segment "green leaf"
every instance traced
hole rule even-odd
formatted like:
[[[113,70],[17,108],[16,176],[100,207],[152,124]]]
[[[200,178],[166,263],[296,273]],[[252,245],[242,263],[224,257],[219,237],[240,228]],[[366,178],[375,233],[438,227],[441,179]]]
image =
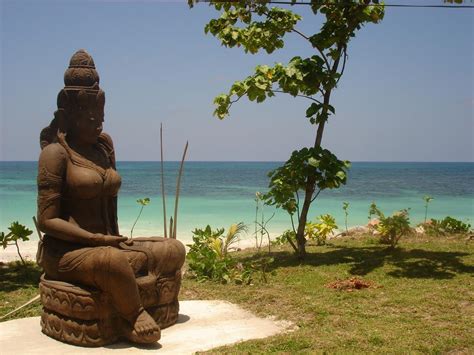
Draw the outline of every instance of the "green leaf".
[[[17,222],[13,222],[9,228],[10,231],[12,235],[12,240],[14,241],[20,239],[24,241],[29,240],[28,236],[29,236],[33,233],[32,230],[31,230],[27,228],[23,225],[16,221]]]
[[[318,168],[320,163],[320,161],[312,157],[311,156],[308,160],[308,164],[316,168]]]
[[[306,117],[309,118],[315,115],[322,107],[322,105],[317,103],[312,103],[308,109],[306,111]]]
[[[346,173],[343,171],[338,171],[336,174],[337,177],[342,180],[346,178]]]
[[[0,243],[2,246],[4,250],[8,245],[8,241],[9,241],[8,237],[4,232],[0,232]]]
[[[148,205],[150,202],[150,198],[146,197],[148,198],[138,199],[136,202],[141,205],[144,206]]]

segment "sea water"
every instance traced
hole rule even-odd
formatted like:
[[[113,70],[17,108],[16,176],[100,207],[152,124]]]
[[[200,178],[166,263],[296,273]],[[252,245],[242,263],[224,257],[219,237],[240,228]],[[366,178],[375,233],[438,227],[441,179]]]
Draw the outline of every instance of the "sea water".
[[[323,191],[314,202],[309,213],[309,219],[316,220],[317,216],[328,213],[334,216],[340,229],[345,229],[345,218],[341,203],[349,201],[348,227],[367,224],[369,206],[374,201],[386,215],[401,209],[409,208],[411,225],[424,221],[425,210],[423,196],[430,195],[435,199],[429,204],[428,218],[442,218],[449,215],[474,225],[474,163],[422,163],[354,162],[350,170],[347,184],[338,189]],[[177,234],[179,239],[189,243],[192,236],[192,230],[210,225],[214,228],[226,228],[233,223],[244,222],[249,228],[247,237],[251,239],[255,226],[255,192],[267,192],[268,180],[267,173],[283,164],[279,162],[185,162],[178,208]],[[129,236],[141,208],[136,199],[148,197],[152,201],[145,207],[133,230],[133,236],[163,236],[163,211],[161,193],[160,162],[118,162],[117,169],[123,179],[118,201],[118,216],[121,235]],[[35,231],[31,217],[36,214],[36,184],[37,162],[0,162],[0,231],[6,231],[12,221],[18,221]],[[168,220],[174,213],[177,172],[179,168],[179,162],[165,162],[165,183],[166,209]],[[265,220],[275,214],[266,226],[274,237],[291,226],[291,220],[285,212],[266,205],[263,210]],[[37,238],[35,233],[31,239]]]

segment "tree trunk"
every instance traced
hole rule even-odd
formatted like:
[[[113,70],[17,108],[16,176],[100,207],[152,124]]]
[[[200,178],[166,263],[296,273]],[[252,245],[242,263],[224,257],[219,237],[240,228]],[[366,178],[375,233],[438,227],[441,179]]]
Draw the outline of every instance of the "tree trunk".
[[[316,182],[314,177],[309,177],[306,182],[305,193],[305,197],[299,220],[297,232],[296,236],[298,249],[298,256],[300,259],[304,259],[306,255],[305,244],[306,244],[305,233],[305,228],[307,220],[307,216],[312,202]],[[318,126],[314,146],[314,148],[320,147],[325,125],[325,121],[322,121]],[[324,93],[324,107],[322,113],[323,115],[327,115],[328,111],[328,107],[332,90],[331,88]],[[338,67],[342,49],[342,47],[339,47],[339,58],[333,63],[332,72],[336,73]]]
[[[296,237],[297,241],[298,253],[298,257],[302,259],[306,256],[305,243],[306,245],[305,232],[305,228],[307,220],[307,217],[311,203],[312,196],[314,192],[315,180],[311,177],[306,181],[305,197],[304,201],[299,220],[297,232]]]

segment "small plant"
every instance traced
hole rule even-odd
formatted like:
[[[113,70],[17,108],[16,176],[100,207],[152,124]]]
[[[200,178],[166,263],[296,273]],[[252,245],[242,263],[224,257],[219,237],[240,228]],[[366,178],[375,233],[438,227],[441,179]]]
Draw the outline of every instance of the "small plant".
[[[264,236],[266,235],[268,242],[268,252],[272,251],[271,250],[271,241],[270,234],[267,228],[267,225],[275,215],[274,212],[269,219],[265,219],[264,214],[264,205],[263,196],[260,192],[256,192],[254,201],[256,202],[255,222],[255,231],[254,233],[257,251],[260,252],[263,241]]]
[[[251,271],[249,267],[241,263],[237,263],[229,254],[233,244],[238,241],[240,234],[248,229],[243,223],[230,225],[227,235],[224,237],[224,228],[213,230],[209,225],[204,229],[195,229],[193,232],[193,244],[189,244],[190,249],[187,255],[188,265],[193,276],[199,281],[211,280],[223,283],[229,283],[233,281],[237,283],[249,283],[251,279]]]
[[[27,265],[21,254],[19,249],[18,240],[27,241],[29,240],[29,236],[34,232],[29,229],[17,221],[11,223],[10,227],[8,228],[10,232],[6,234],[3,232],[0,233],[0,243],[5,250],[8,245],[15,245],[19,256],[23,264],[23,265]]]
[[[310,240],[316,240],[317,245],[325,245],[327,238],[334,230],[338,228],[336,221],[334,217],[328,214],[325,215],[321,215],[318,217],[320,221],[319,223],[315,223],[309,222],[306,224],[305,233],[306,238]]]
[[[274,257],[264,256],[253,261],[250,265],[251,268],[259,273],[261,281],[265,283],[269,282],[268,281],[268,269],[270,265],[274,262]],[[277,273],[273,270],[270,274],[274,275]]]
[[[377,216],[382,215],[384,214],[380,211],[375,203],[376,202],[372,202],[369,208],[369,213],[368,217],[369,221],[371,220],[373,216]]]
[[[471,225],[463,222],[452,217],[448,216],[441,220],[431,219],[429,223],[424,223],[423,227],[425,228],[427,234],[437,236],[449,234],[464,234],[469,232]]]
[[[131,229],[130,237],[133,238],[133,232],[134,228],[140,217],[145,206],[147,206],[150,202],[150,198],[146,197],[148,198],[139,199],[136,201],[141,207],[138,215]]]
[[[369,212],[369,218],[373,215],[377,216],[380,222],[376,225],[376,229],[380,234],[380,243],[385,244],[389,244],[391,248],[395,248],[399,241],[402,236],[406,235],[411,233],[411,230],[409,220],[409,214],[408,209],[404,209],[396,212],[391,215],[393,216],[386,217],[381,210],[377,207],[375,203],[373,202],[370,207]]]
[[[345,225],[346,233],[348,233],[348,227],[347,223],[348,217],[349,202],[343,202],[343,206],[342,206],[345,216]]]
[[[296,234],[295,232],[290,230],[287,230],[285,231],[273,241],[272,240],[272,245],[276,246],[280,245],[284,245],[290,242],[296,243]]]
[[[425,206],[424,204],[425,210],[424,224],[425,222],[426,224],[428,209],[429,204],[434,198],[428,195],[425,195],[423,198],[424,202],[425,200]]]
[[[258,219],[259,213],[260,204],[261,198],[261,194],[260,192],[256,192],[255,194],[255,198],[254,200],[256,204],[255,217],[254,226],[255,224],[255,229],[254,234],[255,236],[256,248],[259,249],[258,236],[258,225],[259,217]]]

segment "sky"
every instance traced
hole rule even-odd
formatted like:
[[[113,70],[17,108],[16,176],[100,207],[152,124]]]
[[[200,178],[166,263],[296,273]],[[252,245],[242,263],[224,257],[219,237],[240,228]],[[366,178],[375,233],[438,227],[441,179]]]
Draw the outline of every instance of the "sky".
[[[310,101],[281,94],[261,104],[243,99],[232,106],[230,117],[222,121],[213,116],[213,98],[229,89],[233,82],[247,77],[258,64],[286,63],[294,56],[310,56],[315,53],[307,41],[295,34],[287,34],[285,47],[273,53],[245,54],[241,48],[224,48],[216,38],[204,33],[205,23],[220,14],[206,4],[199,4],[190,10],[185,1],[43,1],[1,0],[1,63],[0,160],[37,160],[39,153],[39,132],[53,119],[58,91],[64,86],[63,77],[71,56],[77,49],[84,48],[92,55],[101,79],[100,84],[106,95],[105,130],[113,137],[118,160],[159,160],[159,126],[164,123],[165,160],[179,160],[185,143],[189,139],[189,161],[282,161],[288,159],[292,151],[313,144],[316,130],[304,116]],[[326,127],[322,144],[341,159],[355,161],[474,161],[474,9],[439,9],[387,8],[385,18],[380,24],[365,26],[349,44],[349,58],[344,75],[332,97],[336,112]],[[292,8],[304,18],[296,27],[306,35],[318,32],[322,20],[303,6]],[[443,4],[441,0],[387,0],[386,4],[397,3]]]

